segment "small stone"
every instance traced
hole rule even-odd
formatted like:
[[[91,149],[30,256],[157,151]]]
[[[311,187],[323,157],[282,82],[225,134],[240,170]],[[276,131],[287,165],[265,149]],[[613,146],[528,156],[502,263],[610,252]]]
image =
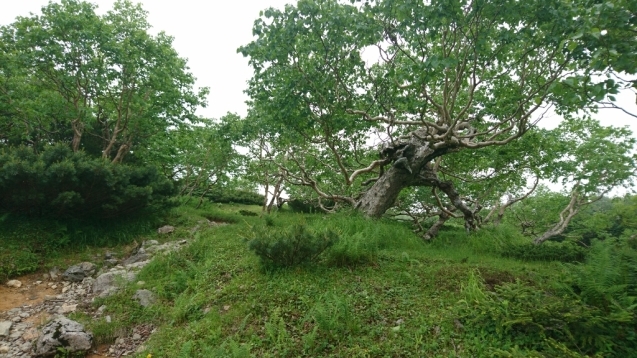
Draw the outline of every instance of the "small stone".
[[[56,285],[52,285],[51,288],[53,289],[57,289],[58,286]]]
[[[142,339],[142,336],[140,334],[136,333],[134,333],[132,337],[133,340],[137,341]]]
[[[166,234],[174,232],[175,228],[172,226],[167,225],[158,229],[158,233],[161,234]]]
[[[31,341],[36,339],[37,337],[38,339],[39,334],[38,330],[35,328],[31,328],[27,330],[26,330],[22,336],[21,338],[26,341]]]
[[[23,331],[22,330],[14,329],[14,333],[13,331],[9,336],[9,339],[12,341],[14,341],[21,337],[23,333]]]
[[[26,318],[30,317],[30,314],[26,312],[23,312],[22,314],[21,312],[19,316],[22,318]]]
[[[51,280],[57,280],[58,278],[61,273],[60,269],[57,267],[53,267],[49,272],[49,273]]]
[[[146,248],[152,246],[157,245],[160,243],[156,240],[146,240],[142,245],[143,248]]]
[[[42,275],[43,280],[48,280],[50,277],[50,275],[45,273],[45,274]]]
[[[110,314],[109,316],[108,314],[105,318],[105,320],[107,323],[111,323],[112,321]]]
[[[8,336],[13,322],[9,321],[1,321],[0,324],[0,337],[7,336]]]
[[[104,305],[100,306],[97,310],[96,313],[101,315],[105,311],[107,307],[106,305]]]
[[[22,282],[18,280],[11,280],[6,283],[6,285],[9,287],[16,288],[20,288],[22,286]]]
[[[151,291],[144,289],[140,289],[142,290],[137,290],[133,297],[133,299],[138,300],[139,304],[145,307],[152,305],[156,300],[155,296]]]
[[[73,312],[75,312],[77,308],[77,304],[68,304],[64,303],[58,310],[58,313],[61,314],[65,314]]]
[[[145,345],[141,345],[136,349],[136,353],[141,353],[145,351],[147,349]]]
[[[21,322],[22,318],[18,316],[16,317],[14,317],[10,320],[13,321],[15,323]]]
[[[138,281],[136,284],[139,286],[142,286],[146,283],[143,281]]]
[[[37,285],[40,285],[43,281],[37,280],[39,281],[35,281],[36,286]]]
[[[90,277],[95,273],[96,269],[96,265],[90,262],[83,262],[81,263],[70,267],[64,272],[63,276],[65,280],[75,282],[80,282],[86,277]]]
[[[224,305],[223,308],[224,311],[228,311],[231,307],[230,305]]]
[[[67,291],[71,288],[68,286],[62,288],[62,293],[64,293],[69,292]]]
[[[104,255],[104,259],[109,260],[109,259],[113,259],[115,255],[116,254],[110,251],[107,251]]]
[[[9,352],[10,348],[7,346],[3,346],[5,345],[1,346],[0,347],[0,354],[5,354]]]

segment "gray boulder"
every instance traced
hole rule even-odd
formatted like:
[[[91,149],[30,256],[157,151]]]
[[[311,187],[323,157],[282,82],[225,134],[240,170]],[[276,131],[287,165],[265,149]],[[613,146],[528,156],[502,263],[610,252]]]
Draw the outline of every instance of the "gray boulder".
[[[65,317],[61,316],[54,319],[42,328],[42,333],[35,344],[34,353],[34,357],[50,357],[55,356],[58,352],[58,348],[62,348],[69,353],[78,353],[90,350],[93,342],[93,337],[90,332],[86,332],[83,325]]]
[[[128,272],[124,270],[118,270],[116,271],[108,272],[101,275],[97,277],[93,283],[93,288],[92,286],[93,293],[98,294],[102,297],[107,296],[117,291],[120,282],[125,281],[132,281],[136,278],[136,274],[132,272]]]
[[[92,276],[96,270],[96,265],[92,263],[88,262],[83,262],[81,263],[70,267],[63,273],[63,278],[68,281],[75,282],[81,282],[84,278]]]
[[[140,289],[142,290],[137,290],[133,297],[133,299],[137,300],[141,306],[146,307],[151,305],[156,302],[156,298],[154,294],[150,291],[145,289]]]
[[[158,230],[158,233],[161,234],[166,234],[174,232],[175,228],[172,226],[167,225],[162,227],[161,226]]]
[[[129,257],[120,263],[124,266],[140,262],[149,260],[150,259],[150,255],[146,253],[144,249],[140,249],[135,255]]]
[[[9,335],[12,324],[12,322],[10,321],[4,321],[0,322],[0,337],[7,336]]]

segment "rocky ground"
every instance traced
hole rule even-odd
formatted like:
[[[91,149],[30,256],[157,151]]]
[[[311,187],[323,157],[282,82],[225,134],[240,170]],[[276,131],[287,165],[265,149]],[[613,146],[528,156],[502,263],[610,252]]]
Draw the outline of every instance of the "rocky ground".
[[[92,304],[95,297],[104,297],[117,292],[121,276],[127,281],[135,282],[138,270],[148,264],[154,255],[174,251],[188,244],[187,240],[182,239],[161,244],[154,240],[145,241],[131,256],[120,260],[112,253],[106,253],[101,262],[97,265],[90,262],[84,262],[70,267],[63,272],[56,268],[45,274],[32,275],[7,282],[0,290],[0,358],[52,356],[61,345],[68,351],[88,351],[90,357],[117,357],[130,355],[136,351],[145,349],[143,344],[154,331],[154,327],[143,325],[138,326],[127,337],[118,337],[113,345],[94,348],[92,334],[85,331],[82,325],[67,318],[68,314],[80,310],[97,319],[104,318],[108,323],[110,316],[104,316],[105,306],[95,309]],[[153,304],[155,300],[153,292],[141,288],[131,299],[145,306]],[[159,229],[159,233],[167,234],[174,231],[174,227],[166,226]],[[102,268],[97,272],[98,265]]]

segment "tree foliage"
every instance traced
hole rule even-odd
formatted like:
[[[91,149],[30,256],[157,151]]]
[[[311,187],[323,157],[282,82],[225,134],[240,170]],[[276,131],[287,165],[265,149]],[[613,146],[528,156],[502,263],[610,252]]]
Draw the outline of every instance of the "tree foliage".
[[[207,89],[193,90],[194,78],[188,71],[186,63],[172,47],[172,38],[161,32],[155,36],[149,35],[150,24],[146,21],[147,13],[139,6],[125,0],[115,2],[114,8],[103,15],[95,14],[96,5],[76,0],[64,0],[60,3],[50,3],[42,8],[42,14],[19,18],[12,24],[1,28],[0,67],[0,123],[1,143],[11,145],[26,144],[38,151],[51,142],[69,142],[74,152],[81,149],[95,156],[99,156],[117,163],[138,148],[143,148],[153,136],[172,127],[180,127],[185,121],[196,122],[195,109],[203,104]]]
[[[561,1],[463,0],[407,1],[385,0],[346,3],[334,0],[301,0],[282,9],[267,9],[253,25],[254,41],[238,49],[250,62],[255,72],[247,90],[252,108],[273,146],[284,154],[274,159],[289,185],[305,187],[305,194],[350,205],[372,217],[378,217],[407,197],[405,209],[412,209],[414,201],[425,204],[418,211],[440,216],[441,222],[453,217],[463,218],[468,230],[480,226],[480,210],[485,206],[496,207],[503,196],[524,196],[527,178],[562,180],[587,200],[629,180],[634,167],[628,130],[602,127],[588,116],[615,101],[614,95],[632,82],[621,80],[619,72],[635,74],[637,67],[629,60],[635,56],[635,6],[622,0],[567,2]],[[563,115],[565,124],[550,132],[539,125],[548,113]],[[605,147],[607,140],[613,142],[612,148],[592,156],[590,151]]]

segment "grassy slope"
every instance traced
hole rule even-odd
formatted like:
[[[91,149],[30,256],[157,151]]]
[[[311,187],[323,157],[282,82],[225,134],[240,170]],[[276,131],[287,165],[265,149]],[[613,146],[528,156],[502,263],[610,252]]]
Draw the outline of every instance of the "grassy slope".
[[[264,225],[264,218],[236,215],[240,208],[259,212],[257,207],[235,207],[211,205],[201,210],[183,207],[177,209],[170,222],[181,228],[180,235],[189,236],[189,229],[204,217],[237,222],[230,225],[202,229],[195,234],[191,245],[180,252],[156,259],[140,273],[139,280],[144,281],[144,287],[158,293],[160,303],[145,309],[137,306],[129,299],[138,286],[132,285],[119,295],[95,302],[96,307],[105,303],[114,323],[100,321],[89,323],[99,341],[107,342],[138,324],[149,322],[159,327],[141,357],[151,353],[155,357],[297,357],[301,356],[368,357],[418,357],[488,356],[493,344],[461,326],[457,308],[462,297],[461,289],[473,274],[480,274],[489,289],[501,283],[519,280],[537,287],[548,287],[564,270],[562,265],[555,263],[526,263],[489,255],[489,247],[506,238],[506,233],[486,232],[479,237],[468,238],[460,231],[444,233],[435,244],[425,244],[404,225],[387,221],[377,222],[354,216],[342,215],[328,217],[280,213],[273,216],[274,226],[283,228],[296,223],[304,223],[311,228],[319,229],[328,227],[337,230],[349,245],[350,254],[360,259],[358,264],[339,266],[321,262],[315,265],[268,272],[262,271],[256,256],[248,251],[244,237],[250,236],[252,226]]]

